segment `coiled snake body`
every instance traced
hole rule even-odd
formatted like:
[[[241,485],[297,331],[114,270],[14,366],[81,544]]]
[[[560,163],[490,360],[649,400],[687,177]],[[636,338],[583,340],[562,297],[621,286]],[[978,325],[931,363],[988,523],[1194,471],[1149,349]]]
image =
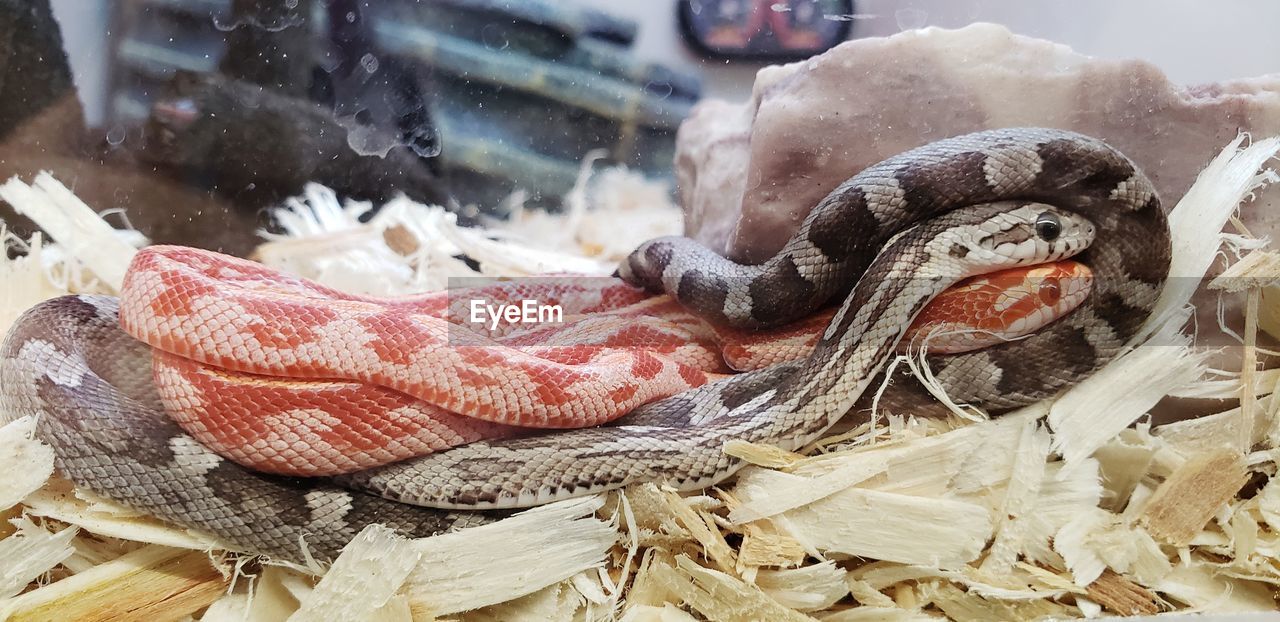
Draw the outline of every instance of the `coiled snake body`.
[[[1085,377],[1114,356],[1147,318],[1167,274],[1170,249],[1166,220],[1150,181],[1123,155],[1097,140],[1067,131],[1007,128],[947,139],[891,158],[852,177],[817,205],[785,248],[762,267],[737,266],[684,239],[658,239],[639,248],[619,271],[624,279],[672,294],[694,311],[739,326],[772,326],[804,315],[849,290],[811,356],[801,361],[739,375],[643,406],[609,425],[533,437],[481,442],[336,478],[342,489],[322,480],[299,480],[251,473],[203,448],[163,415],[150,375],[150,350],[119,330],[115,298],[65,297],[36,306],[17,321],[0,350],[0,415],[39,415],[39,434],[55,447],[61,472],[81,486],[144,511],[219,536],[232,547],[294,560],[304,560],[303,543],[317,558],[330,558],[367,523],[378,521],[416,537],[493,520],[483,509],[521,507],[647,480],[663,480],[685,489],[707,486],[732,474],[740,464],[720,451],[726,440],[741,439],[795,448],[819,436],[851,408],[890,354],[906,326],[932,296],[966,275],[1077,254],[1094,272],[1094,287],[1087,301],[1068,316],[1025,339],[940,361],[938,375],[955,399],[1006,409],[1047,397]]]

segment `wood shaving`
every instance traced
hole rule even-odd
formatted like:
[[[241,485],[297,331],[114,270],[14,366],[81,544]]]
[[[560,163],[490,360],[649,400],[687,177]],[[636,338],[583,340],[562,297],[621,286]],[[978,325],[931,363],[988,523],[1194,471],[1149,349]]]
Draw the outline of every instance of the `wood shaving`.
[[[591,516],[604,503],[599,497],[586,497],[534,508],[500,522],[453,533],[412,541],[422,561],[406,579],[405,590],[416,613],[427,612],[439,616],[511,600],[565,580],[582,571],[602,563],[606,551],[617,541],[618,533],[612,526]]]
[[[388,528],[377,524],[367,526],[354,538],[307,596],[301,600],[299,609],[290,616],[290,622],[360,619],[367,618],[379,610],[389,607],[396,609],[407,607],[407,601],[395,598],[409,574],[419,563],[422,553]]]
[[[54,454],[52,449],[34,437],[36,421],[30,417],[23,417],[0,427],[0,471],[10,476],[0,480],[0,510],[6,510],[16,505],[41,488],[52,475],[54,468]]]
[[[87,570],[29,591],[0,604],[0,617],[15,622],[34,620],[137,620],[142,619],[175,620],[202,610],[224,593],[229,585],[229,577],[204,554],[160,545],[149,545]]]
[[[673,601],[683,603],[706,618],[726,622],[752,622],[764,619],[782,622],[810,622],[814,619],[785,606],[770,597],[759,587],[744,582],[728,574],[700,566],[687,556],[678,556],[671,563],[665,560],[655,563],[648,568],[648,573],[655,582],[661,585],[674,597]]]
[[[798,568],[771,570],[762,570],[755,576],[755,583],[771,598],[780,604],[802,612],[820,611],[828,608],[850,593],[850,588],[846,580],[847,572],[831,561]]]
[[[1170,324],[1154,335],[1148,343],[1130,351],[1071,389],[1054,402],[1048,420],[1055,432],[1054,449],[1069,462],[1079,461],[1091,455],[1135,421],[1147,414],[1151,408],[1175,388],[1191,384],[1204,373],[1206,361],[1210,353],[1206,351],[1192,351],[1189,337]]]
[[[1217,513],[1220,507],[1234,497],[1248,477],[1241,455],[1230,447],[1194,455],[1160,485],[1148,501],[1141,519],[1150,533],[1158,539],[1176,546],[1185,546]]]
[[[81,264],[100,278],[112,291],[118,291],[129,263],[136,249],[68,189],[46,172],[36,175],[34,184],[29,186],[14,178],[0,186],[0,197],[14,207],[17,212],[39,224],[40,228]]]
[[[13,522],[16,528],[14,534],[0,541],[0,571],[0,598],[8,599],[22,593],[31,583],[36,581],[72,555],[75,551],[70,542],[77,534],[78,529],[71,527],[52,532],[26,519],[18,519]]]

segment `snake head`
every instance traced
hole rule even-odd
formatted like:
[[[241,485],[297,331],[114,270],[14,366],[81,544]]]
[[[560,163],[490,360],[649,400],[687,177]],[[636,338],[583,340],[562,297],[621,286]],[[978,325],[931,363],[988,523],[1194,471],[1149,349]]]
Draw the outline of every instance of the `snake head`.
[[[1026,202],[1004,202],[990,205],[994,213],[977,224],[975,234],[971,236],[960,236],[961,242],[956,243],[951,250],[952,255],[988,265],[993,269],[1015,266],[1051,262],[1077,255],[1089,247],[1096,236],[1096,226],[1083,216],[1042,203]]]

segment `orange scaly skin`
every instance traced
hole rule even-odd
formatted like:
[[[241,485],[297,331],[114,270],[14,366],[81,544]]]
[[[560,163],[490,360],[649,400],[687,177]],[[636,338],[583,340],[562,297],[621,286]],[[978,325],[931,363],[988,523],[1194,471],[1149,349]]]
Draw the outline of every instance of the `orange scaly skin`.
[[[158,246],[142,250],[135,259],[122,292],[121,323],[125,330],[156,348],[153,376],[168,412],[186,431],[216,452],[250,468],[273,473],[308,476],[348,473],[478,440],[519,434],[521,427],[575,427],[601,424],[646,403],[718,379],[726,369],[753,369],[805,356],[829,321],[829,311],[767,334],[717,328],[690,314],[667,296],[651,297],[617,280],[571,278],[499,283],[465,290],[386,299],[350,295],[243,260],[196,249]],[[1000,332],[997,341],[1029,333],[1073,309],[1088,292],[1088,270],[1076,261],[1002,272],[965,283],[935,299],[913,324],[907,339],[942,328]],[[473,298],[501,301],[532,299],[564,307],[564,322],[531,326],[499,325],[495,331],[462,324],[467,300]],[[930,352],[976,348],[970,338],[983,332],[930,340]]]
[[[287,379],[225,371],[157,350],[153,364],[156,383],[170,415],[192,436],[221,455],[259,471],[296,476],[333,475],[365,469],[470,442],[518,434],[521,429],[456,414],[398,392],[364,383]],[[666,334],[654,327],[604,316],[571,325],[560,334],[524,336],[530,344],[521,349],[568,366],[588,362],[602,351],[633,348],[646,353],[667,353],[678,362],[691,387],[721,376],[698,373],[700,367],[712,372],[723,369],[719,354],[705,345],[688,343],[678,334]],[[515,338],[502,339],[504,345],[519,346]]]
[[[259,382],[290,384],[305,391],[308,380],[374,385],[402,400],[423,402],[429,407],[403,419],[429,421],[443,413],[465,413],[467,417],[500,424],[534,427],[581,427],[604,423],[648,402],[706,383],[712,377],[697,368],[642,349],[645,344],[623,348],[593,345],[537,346],[538,354],[505,346],[440,318],[449,305],[447,293],[385,301],[349,295],[236,258],[196,249],[156,246],[137,253],[121,291],[121,325],[129,334],[174,357],[156,356],[159,385],[169,410],[192,409],[222,414],[201,429],[185,418],[199,440],[226,445],[233,439],[210,436],[243,434],[257,428],[244,417],[263,417],[263,404],[281,420],[308,417],[310,432],[335,431],[324,443],[334,448],[361,444],[350,436],[351,426],[336,426],[329,416],[297,404],[283,405],[258,393],[232,390]],[[280,432],[249,441],[271,451],[272,471],[296,473],[294,465],[311,452],[294,433]],[[565,311],[589,313],[625,304],[642,296],[618,280],[618,286],[583,292]],[[493,426],[446,426],[422,429],[423,444],[430,447],[471,441],[502,430]],[[571,281],[557,292],[554,286],[541,300],[583,288]],[[209,365],[200,383],[193,382],[200,371],[183,366]],[[362,468],[368,461],[356,459],[342,469]],[[670,343],[653,343],[655,350],[679,349]],[[183,377],[193,381],[175,389]]]
[[[1083,263],[1067,260],[1049,264],[1015,268],[969,279],[943,292],[921,311],[900,342],[901,350],[926,338],[930,354],[955,354],[979,349],[1028,335],[1073,310],[1084,301],[1092,287],[1092,272]],[[826,310],[801,321],[767,333],[721,328],[715,332],[726,362],[735,371],[749,371],[804,357],[811,351],[834,313]]]
[[[377,386],[352,382],[294,381],[220,371],[156,349],[153,362],[154,379],[171,417],[188,433],[215,452],[238,463],[265,472],[297,476],[341,474],[369,468],[474,441],[511,436],[520,429],[461,416]]]
[[[1068,260],[1050,264],[1008,270],[970,279],[942,293],[924,309],[904,336],[902,344],[917,344],[927,338],[929,351],[936,354],[955,354],[981,349],[1031,334],[1073,310],[1083,302],[1092,288],[1092,271],[1082,263]]]

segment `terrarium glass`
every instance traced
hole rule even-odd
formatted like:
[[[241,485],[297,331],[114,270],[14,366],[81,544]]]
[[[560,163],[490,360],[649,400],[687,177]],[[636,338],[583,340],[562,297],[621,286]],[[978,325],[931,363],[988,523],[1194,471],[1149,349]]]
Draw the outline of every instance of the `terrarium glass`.
[[[299,619],[690,620],[1032,619],[1203,612],[1228,618],[1275,613],[1280,524],[1274,358],[1280,326],[1276,153],[1280,151],[1280,5],[1272,2],[977,0],[377,0],[0,0],[0,292],[0,464],[14,479],[0,490],[0,618],[27,619]]]

